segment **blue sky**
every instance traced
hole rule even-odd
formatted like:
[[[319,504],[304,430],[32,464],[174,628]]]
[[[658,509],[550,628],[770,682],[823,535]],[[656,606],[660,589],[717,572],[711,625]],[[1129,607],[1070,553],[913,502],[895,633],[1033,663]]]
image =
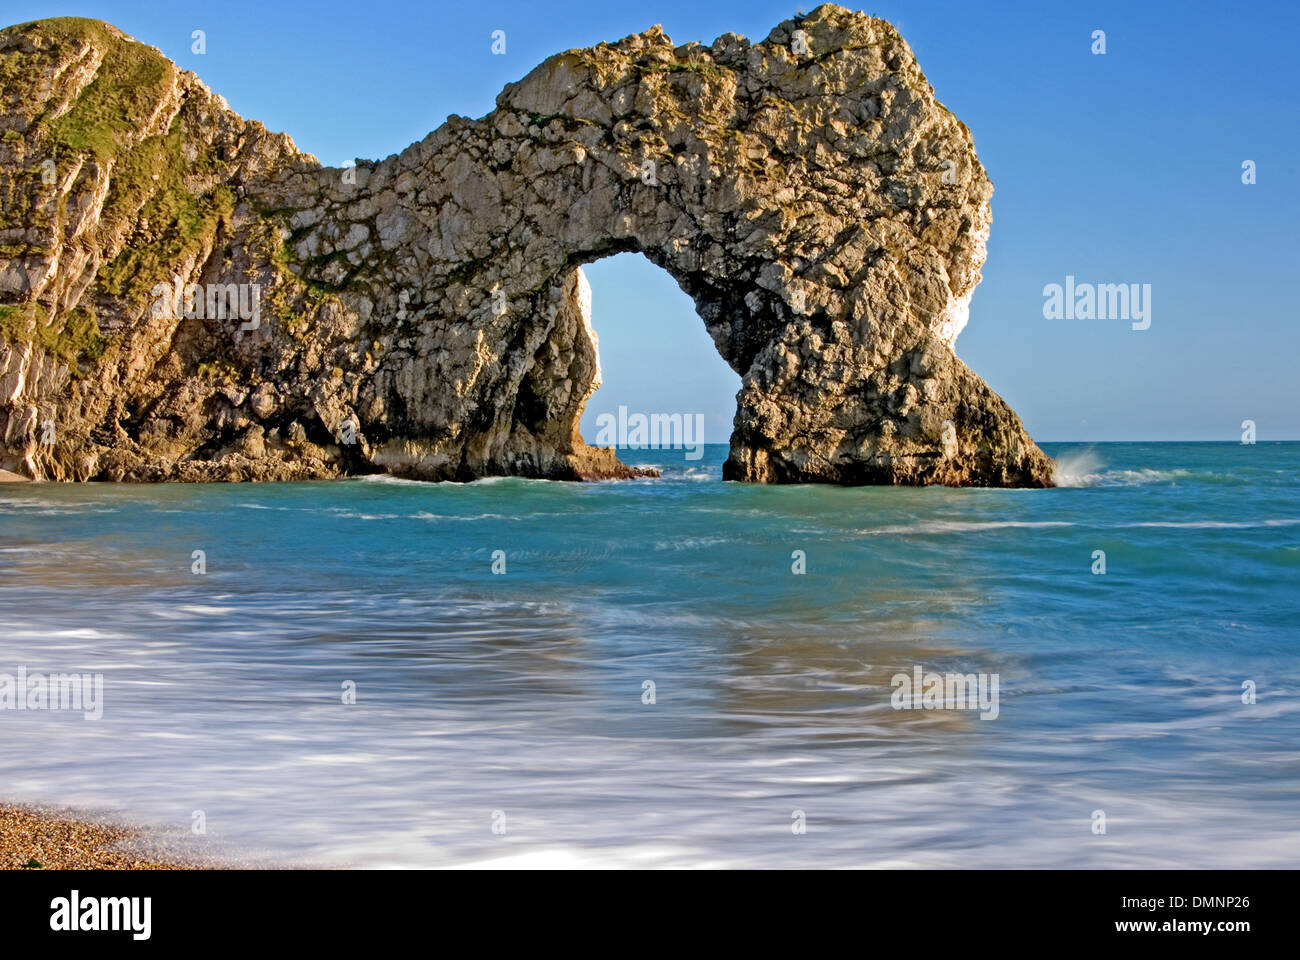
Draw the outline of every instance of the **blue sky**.
[[[1013,405],[1037,440],[1239,439],[1241,420],[1255,419],[1260,439],[1300,439],[1300,334],[1295,297],[1300,249],[1300,134],[1295,39],[1300,32],[1300,5],[1292,3],[990,3],[873,1],[866,11],[891,20],[909,41],[940,99],[968,124],[995,186],[990,257],[957,353]],[[675,41],[711,40],[729,30],[760,40],[796,6],[769,2],[478,2],[175,2],[8,0],[1,18],[8,23],[59,15],[94,16],[114,23],[198,73],[239,112],[284,131],[326,163],[388,156],[422,137],[452,113],[478,117],[489,111],[501,87],[556,51],[622,37],[659,22]],[[626,402],[633,410],[705,412],[707,440],[727,440],[738,379],[717,356],[689,301],[666,275],[637,255],[627,254],[589,266],[605,381],[583,422],[590,440],[594,415]],[[1121,320],[1046,320],[1042,288],[1069,275],[1083,282],[1152,284],[1152,324],[1142,332]],[[1092,30],[1106,31],[1107,54],[1090,53]],[[1257,184],[1241,184],[1242,161],[1256,161]],[[206,55],[190,52],[194,29],[206,31]],[[507,53],[491,54],[491,33],[506,31]]]

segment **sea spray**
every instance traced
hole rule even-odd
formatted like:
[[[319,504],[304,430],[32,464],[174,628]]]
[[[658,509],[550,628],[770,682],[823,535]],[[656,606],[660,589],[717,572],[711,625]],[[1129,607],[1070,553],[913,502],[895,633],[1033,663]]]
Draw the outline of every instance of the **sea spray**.
[[[1092,447],[1064,454],[1054,459],[1054,480],[1058,487],[1084,487],[1094,485],[1099,478],[1099,473],[1103,466],[1102,460]]]

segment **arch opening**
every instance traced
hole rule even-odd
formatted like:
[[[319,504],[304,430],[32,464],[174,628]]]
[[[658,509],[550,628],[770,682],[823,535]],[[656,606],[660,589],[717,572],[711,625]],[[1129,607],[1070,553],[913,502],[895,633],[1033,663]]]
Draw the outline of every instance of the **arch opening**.
[[[741,379],[720,354],[692,300],[671,275],[639,252],[620,252],[591,261],[580,268],[579,295],[589,319],[596,356],[594,388],[581,413],[579,427],[582,439],[591,447],[615,447],[620,460],[633,467],[684,468],[689,470],[723,459],[730,440]]]

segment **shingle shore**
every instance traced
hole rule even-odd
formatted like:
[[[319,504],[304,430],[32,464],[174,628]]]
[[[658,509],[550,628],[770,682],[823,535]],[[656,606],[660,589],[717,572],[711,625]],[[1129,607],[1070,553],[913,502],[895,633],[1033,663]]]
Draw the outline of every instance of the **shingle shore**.
[[[197,869],[206,866],[199,862],[142,855],[131,842],[147,838],[143,830],[91,817],[65,809],[0,805],[0,869],[107,869],[118,870],[141,869]]]

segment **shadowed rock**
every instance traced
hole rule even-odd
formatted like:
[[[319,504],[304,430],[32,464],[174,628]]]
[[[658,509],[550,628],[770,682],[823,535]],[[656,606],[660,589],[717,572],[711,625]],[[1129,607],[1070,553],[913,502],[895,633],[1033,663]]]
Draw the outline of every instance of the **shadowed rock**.
[[[496,110],[478,121],[455,117],[397,156],[344,169],[324,168],[282,136],[238,117],[192,75],[108,25],[83,19],[41,21],[0,31],[0,188],[5,202],[0,237],[0,465],[34,477],[148,480],[295,479],[380,471],[432,480],[507,474],[570,479],[635,475],[612,452],[584,444],[577,423],[600,375],[583,264],[620,251],[638,251],[670,273],[693,301],[722,357],[743,378],[725,478],[745,481],[1050,486],[1052,462],[1031,442],[1014,412],[952,352],[985,256],[991,187],[966,128],[936,100],[907,45],[888,23],[830,5],[778,25],[761,44],[728,33],[710,45],[674,46],[660,29],[552,57],[499,95]]]

